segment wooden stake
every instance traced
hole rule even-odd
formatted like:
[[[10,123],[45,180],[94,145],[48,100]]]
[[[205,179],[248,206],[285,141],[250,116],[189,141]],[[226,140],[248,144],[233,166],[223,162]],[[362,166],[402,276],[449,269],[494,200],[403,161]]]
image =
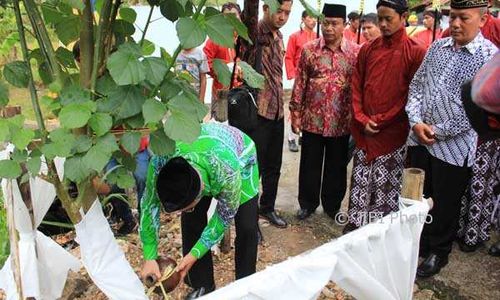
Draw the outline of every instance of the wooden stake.
[[[231,230],[230,225],[226,230],[224,234],[223,240],[221,242],[221,252],[226,254],[230,252],[231,250]]]
[[[6,195],[6,206],[7,220],[9,232],[9,236],[11,252],[11,268],[13,272],[18,294],[20,300],[24,300],[23,293],[21,275],[20,261],[19,252],[18,237],[17,232],[15,227],[14,208],[14,200],[12,188],[12,181],[8,179],[7,186],[7,191],[8,195]]]
[[[423,193],[425,173],[422,169],[414,168],[409,168],[405,169],[404,168],[402,184],[401,197],[409,199],[421,201],[423,197]]]

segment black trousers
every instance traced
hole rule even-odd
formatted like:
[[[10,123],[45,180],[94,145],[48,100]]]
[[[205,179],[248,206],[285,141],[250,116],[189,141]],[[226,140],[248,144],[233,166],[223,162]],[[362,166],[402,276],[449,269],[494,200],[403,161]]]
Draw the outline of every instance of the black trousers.
[[[348,148],[349,136],[335,137],[324,137],[320,135],[304,131],[302,138],[302,145],[300,161],[299,180],[299,192],[298,196],[301,209],[315,210],[319,206],[320,194],[321,189],[321,202],[325,212],[333,212],[339,210],[346,191],[347,181]]]
[[[461,199],[466,189],[470,179],[470,168],[468,168],[466,162],[464,166],[456,166],[438,159],[429,154],[430,153],[423,147],[416,150],[410,160],[416,159],[422,164],[417,166],[423,168],[428,179],[425,183],[424,188],[427,196],[433,199],[434,205],[429,214],[433,219],[428,218],[429,224],[425,223],[420,242],[420,251],[425,254],[432,253],[442,257],[447,257],[452,249],[452,244],[455,239],[458,228],[460,213]]]
[[[256,144],[259,169],[262,182],[262,194],[260,197],[260,205],[259,212],[264,213],[273,212],[277,195],[278,186],[281,170],[283,150],[284,130],[284,119],[276,120],[269,120],[259,116],[257,128],[250,132],[248,134]]]
[[[236,231],[235,244],[235,273],[236,279],[243,278],[256,272],[257,249],[258,211],[257,196],[239,207],[238,211],[235,217],[235,227]],[[183,255],[188,254],[191,249],[196,243],[200,237],[203,230],[207,224],[207,214],[211,201],[211,197],[203,197],[192,212],[183,212],[181,218],[182,244]],[[210,288],[215,286],[213,271],[213,262],[211,253],[210,251],[197,261],[190,270],[185,278],[185,283],[196,289],[202,287]]]

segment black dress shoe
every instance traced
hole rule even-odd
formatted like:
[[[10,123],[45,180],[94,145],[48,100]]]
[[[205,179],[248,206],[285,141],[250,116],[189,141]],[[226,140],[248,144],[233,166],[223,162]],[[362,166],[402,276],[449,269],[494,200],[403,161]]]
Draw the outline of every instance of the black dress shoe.
[[[201,288],[194,289],[189,293],[186,295],[185,300],[189,300],[198,298],[211,292],[216,288],[214,287],[209,288],[203,287],[199,287]]]
[[[296,216],[300,220],[304,220],[311,216],[314,212],[314,210],[306,209],[299,209]]]
[[[483,243],[479,243],[475,245],[470,245],[466,244],[463,240],[458,240],[457,242],[460,250],[463,252],[468,253],[474,252],[475,251],[483,245]]]
[[[500,257],[500,242],[498,242],[494,244],[489,248],[488,254],[495,257]]]
[[[439,273],[442,267],[446,266],[448,262],[448,257],[441,257],[435,254],[432,253],[418,266],[417,271],[417,276],[423,278],[430,277],[434,275]]]
[[[287,222],[279,216],[277,214],[274,210],[273,212],[264,213],[260,213],[260,217],[261,217],[268,221],[275,226],[279,228],[286,228],[287,226]]]

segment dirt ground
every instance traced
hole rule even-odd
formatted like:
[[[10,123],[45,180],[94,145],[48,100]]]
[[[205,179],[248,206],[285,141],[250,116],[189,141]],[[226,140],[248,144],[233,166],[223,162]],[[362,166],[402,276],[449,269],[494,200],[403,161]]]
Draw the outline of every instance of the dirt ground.
[[[303,252],[314,248],[340,236],[342,228],[335,223],[319,209],[314,215],[305,221],[299,221],[294,217],[298,208],[297,195],[298,172],[300,153],[293,153],[289,152],[285,143],[282,171],[276,207],[280,214],[290,223],[287,229],[278,229],[261,220],[260,224],[264,238],[263,244],[259,246],[257,269],[262,270],[270,265],[278,263]],[[449,264],[438,275],[426,280],[417,280],[414,293],[414,299],[422,300],[437,299],[500,299],[500,259],[488,256],[486,247],[474,253],[461,253],[456,246],[451,256]],[[106,299],[104,295],[91,281],[83,269],[78,273],[71,273],[68,281],[62,299],[66,300],[79,299],[91,299],[95,300]],[[181,259],[180,249],[181,241],[179,219],[168,216],[162,214],[162,220],[160,252],[176,259]],[[234,280],[234,250],[227,254],[217,253],[214,257],[215,274],[217,288],[223,287]],[[139,239],[137,234],[131,234],[117,240],[132,266],[138,273],[142,263],[142,253]],[[319,299],[354,299],[330,282],[323,290]],[[173,299],[182,299],[189,289],[182,283],[176,290],[168,295]],[[55,237],[58,242],[63,243],[72,238],[72,234]],[[347,209],[347,194],[342,205],[343,209]],[[80,251],[76,248],[70,251],[78,256]],[[499,240],[499,236],[494,236],[493,241]],[[153,294],[152,299],[161,299]]]

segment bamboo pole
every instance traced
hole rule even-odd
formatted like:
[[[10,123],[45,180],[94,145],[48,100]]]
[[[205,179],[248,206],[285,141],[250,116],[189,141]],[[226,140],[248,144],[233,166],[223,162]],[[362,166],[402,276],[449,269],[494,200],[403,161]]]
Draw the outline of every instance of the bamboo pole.
[[[403,175],[402,184],[401,197],[409,199],[421,201],[423,198],[423,193],[425,173],[422,169],[414,168],[408,168],[403,170]]]
[[[6,204],[7,221],[9,233],[10,246],[11,250],[11,267],[14,277],[18,294],[20,300],[24,299],[22,286],[21,273],[19,252],[18,237],[15,225],[14,210],[14,201],[12,189],[12,180],[7,180],[7,192],[5,204]]]

